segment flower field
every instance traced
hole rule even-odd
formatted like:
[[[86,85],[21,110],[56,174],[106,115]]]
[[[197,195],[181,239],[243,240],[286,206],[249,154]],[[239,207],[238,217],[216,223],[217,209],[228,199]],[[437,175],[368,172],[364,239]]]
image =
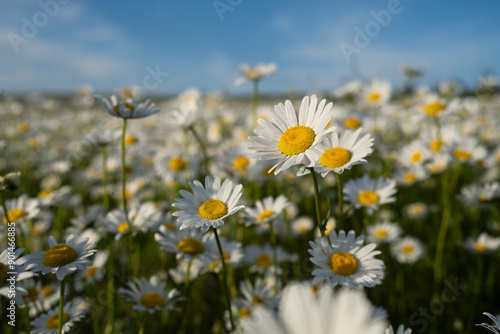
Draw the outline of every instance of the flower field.
[[[0,113],[3,125],[0,134],[0,265],[1,333],[402,333],[500,333],[500,305],[500,95],[494,78],[487,78],[475,89],[462,89],[449,83],[432,90],[408,85],[398,88],[383,80],[354,81],[333,92],[270,97],[259,92],[258,84],[277,69],[274,64],[261,64],[255,67],[242,66],[238,83],[253,83],[252,98],[238,98],[190,89],[176,96],[147,100],[133,89],[125,89],[115,95],[96,95],[88,86],[73,95],[57,96],[0,94]]]

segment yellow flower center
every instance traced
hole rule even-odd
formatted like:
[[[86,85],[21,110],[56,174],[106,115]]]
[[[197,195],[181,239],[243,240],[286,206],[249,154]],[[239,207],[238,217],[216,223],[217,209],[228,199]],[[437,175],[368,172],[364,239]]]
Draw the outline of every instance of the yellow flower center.
[[[28,294],[23,296],[23,299],[28,299],[32,301],[35,301],[38,296],[38,292],[35,288],[29,287],[30,288],[26,288],[27,293]]]
[[[39,198],[43,198],[42,199],[47,197],[53,192],[49,190],[42,190],[38,193],[37,197]]]
[[[203,244],[198,240],[193,238],[187,238],[180,241],[177,246],[178,250],[183,253],[193,256],[204,253],[205,252],[205,248]]]
[[[241,318],[245,318],[251,315],[251,310],[249,308],[243,307],[239,312],[239,317]]]
[[[17,125],[17,128],[18,132],[23,133],[27,131],[28,131],[29,127],[29,124],[27,123],[21,123]]]
[[[121,90],[121,94],[123,98],[132,98],[133,93],[132,90],[133,89],[128,88],[124,88]]]
[[[343,124],[345,128],[352,129],[356,129],[360,127],[361,125],[361,123],[359,119],[355,118],[348,118],[344,120]]]
[[[253,79],[257,77],[258,75],[257,71],[256,71],[252,69],[251,69],[246,72],[246,76],[251,79]]]
[[[187,165],[185,161],[181,158],[179,157],[175,157],[171,159],[170,158],[169,165],[170,169],[174,170],[175,171],[182,171],[186,169]]]
[[[351,153],[347,150],[341,147],[337,147],[335,148],[331,148],[322,153],[320,160],[320,163],[326,167],[333,168],[338,168],[346,164],[351,158]]]
[[[40,143],[38,139],[34,137],[30,138],[28,138],[27,143],[28,146],[31,147],[37,147]]]
[[[483,202],[487,201],[487,197],[483,194],[481,194],[477,197],[479,197],[479,200]]]
[[[247,167],[249,163],[249,159],[247,157],[243,156],[238,156],[240,157],[236,157],[233,161],[233,167],[238,170],[242,170],[246,168]]]
[[[422,153],[420,152],[416,152],[411,155],[410,160],[413,163],[417,163],[421,161],[422,159]]]
[[[378,238],[383,239],[387,238],[388,234],[388,231],[383,229],[379,229],[374,231],[374,235]]]
[[[375,92],[374,92],[370,94],[369,93],[368,100],[369,102],[373,103],[377,102],[380,98],[380,94]]]
[[[441,148],[444,144],[445,143],[444,140],[438,139],[434,139],[430,144],[430,148],[435,152],[440,152],[441,150]]]
[[[356,259],[350,254],[346,252],[339,252],[332,255],[329,262],[330,267],[333,272],[338,275],[343,276],[349,276],[353,274],[357,271],[358,264]]]
[[[413,253],[414,249],[414,247],[410,245],[405,245],[401,247],[402,252],[406,254],[410,254]]]
[[[119,224],[117,228],[117,231],[122,234],[127,232],[130,231],[130,224],[128,222],[124,222],[120,224]]]
[[[7,272],[8,272],[7,266],[4,263],[0,262],[0,287],[1,287],[7,283],[8,276]]]
[[[414,182],[416,181],[416,177],[414,173],[412,172],[407,172],[409,173],[405,173],[403,177],[405,181],[410,182]]]
[[[297,155],[304,152],[311,147],[315,139],[315,132],[311,128],[304,126],[299,125],[290,128],[285,131],[282,135],[279,141],[278,147],[281,152],[286,155]]]
[[[419,205],[413,205],[409,208],[409,212],[413,215],[417,215],[416,216],[420,215],[424,213],[424,207]]]
[[[453,155],[459,160],[464,161],[462,160],[467,160],[471,158],[471,153],[463,150],[454,150]]]
[[[358,195],[358,199],[361,204],[367,206],[377,203],[379,201],[379,197],[375,192],[371,191],[363,191]]]
[[[60,267],[68,264],[74,261],[78,256],[77,252],[71,247],[65,244],[57,244],[46,251],[43,257],[43,265],[51,267]]]
[[[48,285],[41,287],[40,294],[45,298],[46,298],[54,294],[54,290]]]
[[[259,296],[255,295],[253,296],[252,297],[252,305],[265,305],[265,303],[264,299]]]
[[[218,200],[212,199],[210,199],[201,204],[198,211],[199,211],[200,216],[206,219],[213,220],[218,219],[226,215],[227,213],[227,206],[222,202]]]
[[[9,210],[7,213],[7,217],[4,216],[3,220],[4,224],[7,224],[9,219],[9,221],[13,223],[17,221],[22,218],[26,217],[27,216],[27,212],[21,209],[12,209],[14,210]]]
[[[56,313],[49,318],[46,323],[46,328],[49,329],[58,329],[59,321],[59,313]],[[63,312],[62,318],[62,322],[63,324],[70,320],[70,315],[66,314],[68,313]]]
[[[135,105],[131,103],[127,102],[123,103],[124,107],[130,109],[132,113],[135,109]],[[118,116],[120,112],[120,105],[122,104],[118,104],[113,107],[113,110]]]
[[[481,243],[475,243],[474,246],[473,246],[476,251],[482,253],[480,252],[484,252],[487,248],[485,244]]]
[[[262,254],[258,256],[257,257],[255,261],[257,265],[264,268],[268,268],[271,266],[271,262],[269,256],[266,254]]]
[[[93,265],[89,267],[88,268],[86,274],[87,277],[90,278],[94,277],[96,273],[97,269],[98,268],[94,265]]]
[[[125,140],[125,144],[128,146],[136,144],[138,142],[138,138],[136,136],[132,135],[127,135],[129,136],[126,136]]]
[[[441,103],[436,101],[436,102],[431,103],[424,106],[423,109],[426,114],[430,116],[435,116],[441,111],[445,109],[445,106]]]
[[[259,215],[257,219],[260,222],[274,215],[274,211],[270,210],[266,210],[259,214]]]
[[[166,301],[160,294],[153,292],[149,292],[147,293],[141,297],[140,301],[143,306],[153,309],[153,308],[158,307],[162,308],[166,306]]]

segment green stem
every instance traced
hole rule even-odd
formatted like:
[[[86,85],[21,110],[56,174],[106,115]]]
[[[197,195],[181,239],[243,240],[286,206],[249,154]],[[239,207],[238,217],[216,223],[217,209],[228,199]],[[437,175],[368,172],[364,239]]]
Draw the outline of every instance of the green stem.
[[[114,320],[115,302],[115,298],[114,275],[114,269],[113,246],[112,241],[109,245],[107,265],[107,277],[108,291],[110,294],[110,299],[107,305],[107,321],[105,329],[105,334],[110,334],[114,332],[114,326],[115,318]]]
[[[253,85],[252,102],[252,122],[256,122],[257,113],[259,96],[258,87],[258,80],[254,80],[252,81]],[[252,127],[254,125],[253,123]]]
[[[205,144],[204,143],[202,139],[196,131],[193,126],[191,126],[187,129],[189,129],[193,135],[200,146],[202,153],[204,162],[204,166],[205,174],[208,174],[209,170],[209,159]]]
[[[62,334],[63,318],[63,308],[65,289],[64,278],[62,279],[60,283],[60,289],[59,308],[58,327],[58,333],[61,334]]]
[[[276,235],[274,230],[273,223],[274,222],[270,222],[270,230],[271,242],[273,250],[273,262],[276,267],[275,270],[275,281],[276,279],[275,286],[275,293],[277,293],[279,289],[279,278],[278,267],[277,246]]]
[[[126,189],[126,158],[125,160],[126,154],[126,135],[127,119],[123,119],[122,135],[121,150],[122,173],[122,197],[123,209],[125,213],[126,221],[129,225],[130,229],[130,232],[132,232],[132,226],[130,226],[130,221],[129,221],[127,204]]]
[[[448,195],[449,191],[448,184],[446,178],[445,179],[446,174],[441,174],[442,200],[443,211],[442,215],[441,224],[438,236],[436,250],[434,265],[434,298],[438,297],[439,283],[441,281],[442,277],[443,270],[442,266],[443,266],[442,262],[448,226],[451,213],[451,207],[449,201]]]
[[[186,270],[185,285],[184,290],[184,294],[187,295],[188,288],[190,283],[190,272],[192,261],[193,263],[194,255],[188,262],[187,268]]]
[[[146,312],[144,316],[143,320],[141,324],[140,329],[138,333],[141,334],[145,333],[144,332],[144,329],[147,322],[148,316],[148,312]]]
[[[338,226],[338,230],[340,230],[340,226],[343,226],[343,186],[342,181],[341,174],[336,174],[337,178],[338,197],[339,203],[339,214],[338,218],[339,218]]]
[[[325,237],[325,227],[322,225],[319,204],[319,190],[317,178],[314,168],[310,167],[307,169],[309,169],[313,179],[314,191],[315,196],[314,197],[315,201],[316,221],[317,224],[319,229],[322,236]]]
[[[222,273],[226,299],[228,311],[229,311],[231,326],[231,331],[235,331],[235,328],[232,311],[231,306],[231,302],[229,288],[227,282],[226,273],[227,273],[226,269],[225,260],[222,248],[216,228],[212,228],[214,232],[215,237],[219,252],[221,260],[222,268]]]
[[[108,183],[107,162],[107,150],[106,146],[102,146],[101,148],[102,156],[103,179],[103,205],[106,211],[110,210],[109,209],[109,202]]]

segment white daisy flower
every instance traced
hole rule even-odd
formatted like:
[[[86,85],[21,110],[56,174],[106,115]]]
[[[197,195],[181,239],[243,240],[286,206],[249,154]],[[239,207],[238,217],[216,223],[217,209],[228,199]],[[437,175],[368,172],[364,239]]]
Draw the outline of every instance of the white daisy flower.
[[[273,257],[274,251],[270,244],[264,245],[250,245],[244,248],[244,257],[243,262],[250,265],[249,272],[255,272],[264,273],[271,272],[275,273],[276,272],[281,273],[281,268],[273,263]],[[298,260],[297,254],[289,254],[279,246],[276,247],[277,259],[278,263],[283,262],[294,262]]]
[[[50,236],[48,240],[51,248],[49,250],[30,254],[26,256],[28,269],[34,272],[40,272],[44,275],[49,273],[56,274],[58,280],[62,281],[65,276],[77,270],[82,270],[86,267],[92,265],[92,260],[85,259],[93,254],[97,251],[93,249],[95,245],[94,243],[88,243],[88,239],[77,243],[73,235],[67,236],[66,243],[58,244],[54,236]]]
[[[108,97],[100,95],[95,96],[101,104],[106,110],[112,116],[124,119],[134,119],[147,117],[154,114],[158,113],[160,109],[156,107],[154,103],[147,101],[139,103],[131,99],[127,99],[123,102],[119,102],[117,97],[114,95]]]
[[[373,152],[372,148],[374,139],[371,135],[367,133],[360,137],[362,129],[361,128],[353,132],[346,130],[342,131],[340,135],[335,132],[318,145],[318,149],[322,152],[320,157],[315,164],[314,169],[324,177],[331,171],[338,174],[342,174],[345,169],[350,169],[354,165],[368,163],[364,158]],[[303,166],[297,175],[303,175],[311,172]]]
[[[103,131],[97,130],[92,131],[92,132],[85,136],[84,140],[85,140],[94,145],[102,147],[108,146],[110,144],[115,142],[119,139],[121,135],[120,131],[114,130],[105,130]]]
[[[500,247],[500,238],[496,238],[489,235],[485,232],[482,232],[477,238],[469,237],[465,242],[465,247],[470,251],[476,253],[482,254],[489,253],[496,250]]]
[[[424,247],[422,243],[418,239],[408,236],[399,240],[392,244],[391,249],[392,254],[398,262],[412,264],[419,260],[423,256],[424,252]]]
[[[381,205],[394,202],[396,200],[393,196],[396,192],[396,184],[395,180],[382,178],[376,179],[371,179],[366,173],[363,177],[354,180],[350,180],[344,184],[344,194],[347,201],[353,203],[354,207],[357,208],[366,207],[368,215],[372,215],[375,210]]]
[[[149,280],[143,277],[127,283],[128,288],[120,288],[118,292],[126,301],[134,303],[133,310],[152,313],[159,311],[177,310],[176,304],[179,299],[177,298],[180,294],[178,290],[174,289],[170,290],[171,291],[166,290],[166,282],[159,282],[158,277],[152,276]]]
[[[6,226],[9,220],[11,223],[22,224],[26,223],[28,220],[36,218],[40,212],[40,202],[36,199],[29,198],[28,195],[22,195],[16,199],[13,199],[5,201],[5,205],[7,210],[7,217],[5,214],[4,209],[0,206],[0,213],[4,223]]]
[[[240,242],[230,241],[224,237],[220,237],[221,248],[223,249],[223,253],[225,264],[226,266],[235,268],[239,266],[244,256],[242,246]],[[209,270],[217,273],[221,271],[222,265],[219,254],[216,255],[213,251],[209,251],[212,255],[212,260],[208,264],[208,268]],[[212,237],[213,240],[213,234]]]
[[[309,243],[312,248],[308,250],[312,256],[309,260],[321,268],[314,270],[312,274],[314,278],[311,284],[316,285],[325,281],[330,287],[334,287],[339,284],[344,288],[359,288],[364,286],[371,287],[381,283],[384,274],[385,264],[380,260],[374,257],[382,252],[375,250],[376,244],[373,243],[363,246],[364,240],[364,236],[360,236],[355,239],[355,232],[350,230],[346,237],[345,231],[340,231],[338,237],[335,231],[331,231],[329,235],[329,240],[325,237],[321,237]]]
[[[290,204],[288,200],[284,195],[281,195],[275,198],[271,196],[266,197],[262,201],[258,200],[255,202],[256,208],[245,208],[245,212],[247,220],[246,226],[257,224],[262,224],[274,221],[283,211],[286,207]]]
[[[155,171],[167,184],[171,184],[173,182],[177,182],[181,184],[185,183],[186,174],[195,175],[199,165],[197,161],[190,156],[188,160],[180,151],[174,150],[161,150],[156,156],[154,160],[154,167]]]
[[[322,287],[319,291],[307,283],[292,283],[285,288],[278,310],[277,318],[267,309],[260,307],[255,307],[247,320],[242,323],[243,333],[248,334],[285,334],[308,333],[325,334],[338,333],[361,334],[379,334],[384,332],[388,325],[386,319],[387,315],[385,311],[372,305],[362,290],[341,290],[335,291],[328,287]]]
[[[382,243],[389,243],[395,241],[401,235],[402,231],[401,227],[398,223],[384,222],[380,222],[369,226],[367,231],[368,235],[367,239],[369,242]]]
[[[235,206],[242,195],[242,184],[233,187],[233,182],[227,179],[221,184],[221,179],[217,176],[213,178],[206,175],[204,186],[197,180],[188,184],[194,193],[191,193],[185,190],[180,190],[180,194],[183,198],[177,198],[175,203],[171,205],[179,210],[172,214],[177,217],[178,222],[182,223],[180,230],[190,226],[201,227],[204,233],[211,227],[215,228],[224,225],[224,219],[242,209],[244,209],[243,205]]]
[[[328,103],[325,107],[326,100],[322,100],[318,105],[316,96],[312,95],[311,97],[307,96],[302,100],[298,115],[294,109],[292,103],[288,100],[283,104],[281,103],[275,106],[274,111],[268,114],[269,121],[264,119],[259,119],[258,123],[261,127],[254,130],[257,136],[250,136],[248,139],[260,145],[258,146],[248,147],[255,152],[249,156],[261,160],[279,160],[269,172],[274,170],[275,175],[295,165],[305,165],[308,167],[313,167],[315,162],[320,158],[321,153],[318,149],[317,145],[327,137],[336,128],[327,126],[331,119],[331,113],[332,103]]]
[[[404,211],[407,217],[411,219],[422,219],[426,217],[428,215],[429,209],[428,205],[422,202],[417,202],[406,205],[404,208]]]
[[[425,168],[432,174],[438,174],[445,171],[448,167],[452,158],[449,155],[444,153],[442,153],[435,155],[425,166]]]
[[[422,165],[425,161],[429,159],[431,155],[431,151],[424,144],[421,140],[416,140],[409,144],[405,146],[399,151],[397,159],[399,163],[405,166],[411,166]]]
[[[315,225],[313,219],[307,216],[303,216],[296,218],[291,224],[292,232],[296,235],[300,235],[308,232],[314,229]]]
[[[392,326],[390,326],[385,330],[385,334],[410,334],[412,333],[412,329],[408,328],[406,329],[405,330],[404,325],[400,325],[395,333],[394,330]]]
[[[31,322],[31,324],[33,327],[31,333],[36,334],[58,334],[59,318],[59,308],[57,307],[47,313],[40,316]],[[86,309],[81,307],[81,304],[72,303],[68,303],[63,306],[62,329],[62,333],[71,333],[71,329],[74,327],[75,323],[83,319],[87,311]]]
[[[266,64],[260,63],[251,68],[248,64],[241,64],[238,69],[239,75],[234,84],[238,86],[247,81],[253,81],[262,79],[273,74],[277,71],[277,67],[275,63],[270,63]]]
[[[5,249],[0,255],[0,295],[10,298],[12,292],[10,289],[12,282],[18,282],[34,276],[32,272],[28,271],[25,265],[26,257],[20,257],[24,250],[24,248],[17,248],[12,254],[9,249]],[[28,295],[28,291],[19,285],[15,283],[15,297],[16,305],[23,306],[24,304],[23,298]],[[13,277],[15,281],[11,281]]]
[[[494,325],[487,324],[485,323],[477,324],[477,326],[481,326],[487,329],[496,334],[500,334],[500,319],[497,315],[496,317],[493,315],[487,312],[483,312],[483,315],[485,315],[491,319],[494,323]]]
[[[475,137],[466,137],[458,140],[452,143],[449,148],[449,154],[459,162],[462,163],[473,163],[485,159],[487,156],[487,151],[485,147],[481,144],[478,141]]]
[[[386,104],[390,100],[391,96],[391,83],[387,81],[378,80],[374,80],[363,89],[362,98],[362,102],[371,105],[375,105],[377,106]]]
[[[101,250],[96,253],[94,260],[92,265],[87,267],[83,271],[78,271],[75,277],[75,288],[79,291],[83,291],[84,286],[88,286],[92,284],[103,280],[106,272],[106,266],[109,255],[107,250]]]
[[[437,117],[447,113],[450,110],[447,110],[446,102],[441,98],[434,94],[429,94],[418,106],[418,111],[422,114],[420,115],[425,115],[431,117]]]
[[[460,193],[457,197],[466,207],[475,206],[482,204],[487,204],[493,200],[500,197],[500,183],[496,182],[491,182],[493,183],[488,183],[481,186],[476,184],[465,186],[461,189]]]
[[[250,309],[256,306],[262,306],[264,307],[273,308],[276,303],[274,296],[274,290],[272,286],[268,286],[266,281],[261,278],[257,278],[254,285],[248,280],[242,281],[240,284],[240,290],[244,298],[240,299],[241,305],[245,306]]]

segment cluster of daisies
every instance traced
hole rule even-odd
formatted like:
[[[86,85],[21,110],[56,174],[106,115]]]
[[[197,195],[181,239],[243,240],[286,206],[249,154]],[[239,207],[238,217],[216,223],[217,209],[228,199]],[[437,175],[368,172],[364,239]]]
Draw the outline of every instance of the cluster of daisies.
[[[500,244],[500,140],[496,90],[490,79],[481,84],[474,96],[464,94],[456,84],[442,84],[437,91],[417,87],[396,95],[388,81],[351,82],[323,99],[311,94],[298,101],[267,100],[258,104],[258,83],[276,72],[275,64],[260,64],[254,67],[242,64],[237,84],[252,81],[254,89],[252,105],[190,88],[174,99],[142,102],[141,89],[126,88],[119,95],[94,97],[91,87],[82,87],[78,95],[66,100],[35,97],[26,100],[9,98],[0,101],[0,113],[10,124],[0,135],[0,218],[4,236],[15,225],[16,305],[23,331],[35,333],[116,333],[143,332],[324,333],[411,333],[410,325],[420,332],[419,322],[407,322],[412,313],[429,304],[449,280],[456,278],[474,288],[464,290],[465,299],[457,300],[456,315],[441,314],[433,327],[444,328],[440,319],[446,319],[459,332],[468,332],[481,317],[477,309],[498,306],[489,298],[499,292],[495,281]],[[0,238],[0,296],[9,300],[8,264],[11,259],[7,239]],[[498,318],[488,313],[495,324],[482,326],[499,333]],[[463,271],[463,266],[477,262],[477,271]],[[399,321],[396,331],[389,322],[389,315]],[[412,79],[416,71],[404,70]],[[111,117],[102,117],[103,108]]]

